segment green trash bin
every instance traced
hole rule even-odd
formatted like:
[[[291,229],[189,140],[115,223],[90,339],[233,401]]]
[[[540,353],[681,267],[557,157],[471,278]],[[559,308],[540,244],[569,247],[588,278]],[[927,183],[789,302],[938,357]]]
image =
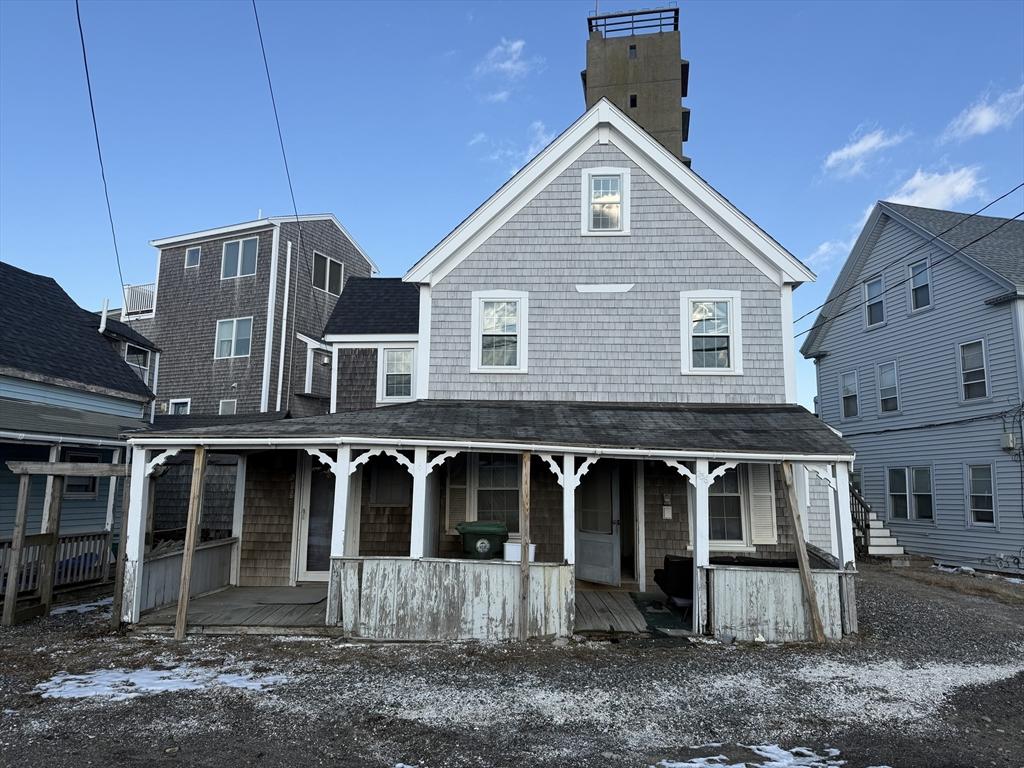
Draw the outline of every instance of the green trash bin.
[[[457,524],[456,528],[462,538],[463,552],[467,557],[475,559],[488,559],[502,556],[502,546],[508,539],[508,531],[506,525],[500,522],[478,521],[476,522],[465,522]]]

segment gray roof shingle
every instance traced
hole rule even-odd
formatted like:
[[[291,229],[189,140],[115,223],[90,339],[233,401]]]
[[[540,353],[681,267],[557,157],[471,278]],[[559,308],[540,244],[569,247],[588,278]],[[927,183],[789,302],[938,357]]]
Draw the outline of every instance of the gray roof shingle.
[[[403,282],[401,278],[373,278],[351,277],[346,281],[344,289],[324,330],[324,334],[414,334],[418,332],[419,322],[419,285]]]

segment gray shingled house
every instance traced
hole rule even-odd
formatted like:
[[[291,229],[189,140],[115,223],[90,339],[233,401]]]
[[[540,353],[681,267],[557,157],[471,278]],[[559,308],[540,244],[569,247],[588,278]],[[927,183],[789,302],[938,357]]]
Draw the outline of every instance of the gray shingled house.
[[[146,627],[173,625],[175,601],[220,588],[187,604],[189,629],[291,626],[381,639],[441,639],[557,636],[643,618],[628,597],[662,587],[682,609],[689,631],[783,640],[807,638],[815,607],[828,638],[856,629],[852,576],[855,560],[848,490],[853,450],[836,432],[796,404],[791,292],[815,275],[608,101],[599,102],[557,138],[399,279],[350,279],[323,335],[332,355],[330,415],[147,433],[134,437],[123,620]],[[148,477],[163,461],[194,452],[200,470],[209,452],[241,454],[231,540],[153,563],[145,551]],[[465,523],[503,523],[510,535],[501,558],[469,558],[456,531]],[[810,571],[796,568],[805,540],[810,551]]]
[[[880,530],[891,531],[881,549],[893,545],[946,562],[998,570],[1024,570],[1024,477],[1022,417],[1024,409],[1024,222],[882,202],[877,203],[801,350],[816,362],[819,414],[857,449],[854,480],[873,512],[862,520],[860,533],[876,541]]]
[[[0,574],[4,573],[14,524],[19,481],[7,466],[7,461],[123,462],[126,444],[123,432],[144,428],[150,399],[150,361],[157,351],[155,345],[130,326],[81,309],[51,277],[31,273],[0,261],[0,385]],[[88,559],[91,567],[76,575],[98,577],[120,522],[119,491],[116,478],[67,478],[61,503],[59,565],[72,557]],[[49,507],[52,479],[36,476],[29,485],[27,529],[30,534],[40,531]],[[58,585],[70,581],[70,572],[58,566]],[[35,552],[29,550],[22,559],[31,566]]]

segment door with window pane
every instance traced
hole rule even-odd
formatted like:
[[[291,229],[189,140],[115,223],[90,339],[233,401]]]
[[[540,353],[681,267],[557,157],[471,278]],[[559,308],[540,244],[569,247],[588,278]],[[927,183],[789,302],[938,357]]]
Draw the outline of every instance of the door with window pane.
[[[330,557],[335,477],[331,471],[318,462],[310,462],[308,477],[308,496],[305,500],[300,527],[299,578],[303,580],[326,580],[330,566]]]
[[[595,464],[583,478],[577,490],[575,503],[577,523],[576,546],[576,576],[582,580],[618,586],[621,580],[621,553],[620,524],[621,516],[619,492],[620,481],[618,467],[614,462],[603,460]]]

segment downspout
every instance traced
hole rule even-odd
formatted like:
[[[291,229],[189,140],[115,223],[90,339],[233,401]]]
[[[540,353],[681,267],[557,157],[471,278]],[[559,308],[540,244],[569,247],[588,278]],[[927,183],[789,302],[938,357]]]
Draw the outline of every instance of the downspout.
[[[272,248],[270,274],[270,281],[268,293],[266,327],[264,337],[264,355],[260,402],[260,413],[267,413],[269,402],[270,370],[272,362],[274,314],[276,307],[276,298],[278,275],[279,225],[274,225],[272,240]]]
[[[286,262],[285,267],[286,271],[284,289],[284,295],[280,336],[279,365],[277,382],[276,411],[280,412],[282,403],[282,392],[285,358],[285,353],[287,341],[287,327],[288,323],[290,276],[291,270],[291,259],[292,243],[288,240],[286,251]]]

